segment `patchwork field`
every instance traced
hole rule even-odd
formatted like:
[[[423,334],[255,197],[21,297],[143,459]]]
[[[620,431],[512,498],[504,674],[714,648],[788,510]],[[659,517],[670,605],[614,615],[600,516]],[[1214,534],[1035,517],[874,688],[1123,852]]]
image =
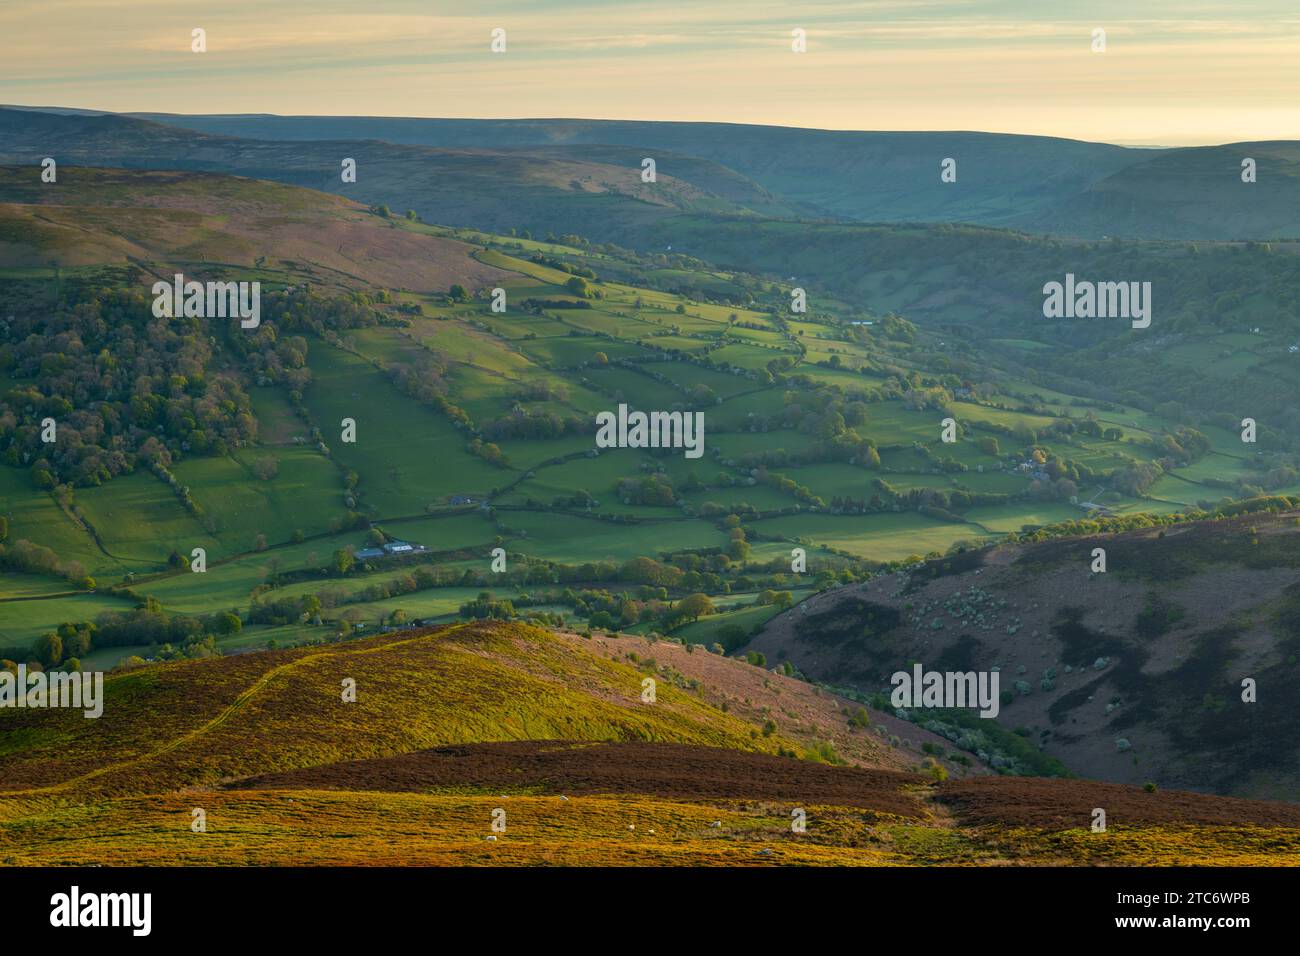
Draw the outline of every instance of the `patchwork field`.
[[[1251,735],[1293,724],[1277,686],[1293,670],[1291,520],[1300,486],[1296,447],[1274,420],[1245,442],[1233,418],[1045,370],[1056,353],[1018,328],[993,337],[917,324],[894,313],[912,304],[962,322],[994,320],[986,302],[925,300],[899,286],[958,282],[968,264],[894,266],[862,280],[863,298],[809,280],[810,310],[796,314],[783,275],[587,240],[449,228],[301,190],[205,175],[139,174],[140,207],[127,210],[133,173],[77,170],[53,199],[21,187],[0,211],[0,308],[13,324],[0,364],[0,667],[107,671],[105,716],[93,723],[69,711],[0,710],[0,861],[38,863],[1047,864],[1297,863],[1299,825],[1286,746]],[[942,714],[922,722],[881,695],[890,671],[914,660],[1008,668],[1001,721]],[[152,275],[177,269],[257,278],[267,289],[262,326],[249,335],[235,323],[153,319],[144,292]],[[619,407],[702,416],[702,454],[675,447],[596,447],[596,415]],[[1281,358],[1250,336],[1226,332],[1171,340],[1168,369],[1215,362],[1214,388],[1234,388]],[[674,201],[686,239],[717,240],[711,198],[678,183]],[[759,245],[778,235],[814,270],[819,229],[791,222],[760,227]],[[1239,670],[1269,680],[1258,718],[1229,710]],[[1110,550],[1109,576],[1078,577],[1075,552],[1100,537]],[[899,228],[891,243],[935,241],[926,228]],[[47,252],[8,252],[31,229]],[[1107,806],[1111,829],[1091,833],[1089,812]],[[188,829],[194,806],[209,814],[206,834]],[[45,415],[60,425],[55,443],[38,440]],[[1101,613],[1073,614],[1085,587]],[[1204,549],[1206,528],[1240,532]],[[264,232],[282,242],[269,253],[248,240]]]

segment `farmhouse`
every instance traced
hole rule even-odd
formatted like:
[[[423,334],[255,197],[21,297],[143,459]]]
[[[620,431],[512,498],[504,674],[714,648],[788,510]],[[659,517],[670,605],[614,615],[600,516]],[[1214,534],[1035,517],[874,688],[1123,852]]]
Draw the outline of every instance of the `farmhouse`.
[[[368,560],[391,556],[399,556],[423,553],[429,550],[423,545],[399,540],[395,540],[378,547],[369,547],[358,550],[354,553],[354,557],[359,560]]]

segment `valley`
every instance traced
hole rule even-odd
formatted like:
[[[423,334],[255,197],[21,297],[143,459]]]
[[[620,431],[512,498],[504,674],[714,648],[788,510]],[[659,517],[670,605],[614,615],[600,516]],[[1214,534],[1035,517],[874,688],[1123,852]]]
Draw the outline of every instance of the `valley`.
[[[23,865],[254,863],[1077,865],[1259,864],[1296,861],[1297,590],[1300,586],[1299,260],[1290,226],[1249,224],[1254,239],[1157,227],[1133,206],[1137,235],[1015,231],[1059,216],[1052,189],[978,177],[982,191],[950,209],[880,176],[878,143],[844,174],[875,184],[848,203],[786,157],[743,161],[726,137],[680,124],[548,127],[284,120],[273,140],[250,118],[136,118],[0,108],[0,667],[107,673],[104,716],[0,708],[0,860]],[[997,715],[890,703],[891,675],[914,668],[1000,676]],[[1034,138],[1033,175],[1060,161],[1082,193],[1181,155]],[[1045,282],[1087,277],[1109,308],[1134,279],[1131,314],[1103,320],[1045,313]],[[775,138],[831,151],[830,133],[747,129],[736,142]],[[231,310],[183,302],[178,277],[233,294]],[[961,134],[993,164],[1023,139]],[[664,143],[658,182],[640,180],[640,157]],[[36,153],[59,153],[58,182],[41,183]],[[920,134],[892,144],[917,163],[931,142]],[[357,158],[357,183],[337,180],[340,157]],[[188,824],[197,806],[212,823],[202,835]],[[1110,829],[1090,829],[1095,808],[1107,808]]]

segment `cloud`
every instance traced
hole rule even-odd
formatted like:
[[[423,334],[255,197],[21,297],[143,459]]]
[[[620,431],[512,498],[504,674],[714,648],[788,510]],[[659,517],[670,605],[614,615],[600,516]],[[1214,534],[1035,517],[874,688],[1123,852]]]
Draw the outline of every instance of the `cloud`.
[[[1198,114],[1204,119],[1198,139],[1300,137],[1293,103],[1300,102],[1300,23],[1291,4],[1261,0],[1141,5],[1115,0],[1062,7],[1020,0],[869,0],[865,2],[588,2],[571,0],[459,3],[424,0],[222,0],[154,0],[109,4],[94,0],[6,0],[0,7],[0,100],[128,111],[363,113],[475,116],[573,115],[674,120],[706,119],[849,128],[994,128],[1099,139],[1167,135],[1193,135]],[[1094,24],[1107,28],[1108,52],[1098,55],[1088,49]],[[509,53],[489,53],[490,30],[507,28]],[[808,30],[808,53],[790,52],[790,32],[796,25]],[[190,29],[207,29],[209,53],[190,53]]]

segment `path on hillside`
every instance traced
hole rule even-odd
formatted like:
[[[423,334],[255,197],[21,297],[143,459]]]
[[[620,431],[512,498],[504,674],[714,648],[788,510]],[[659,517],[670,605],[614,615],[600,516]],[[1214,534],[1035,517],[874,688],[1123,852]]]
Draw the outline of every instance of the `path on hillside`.
[[[424,633],[417,636],[386,642],[373,647],[359,648],[354,645],[304,655],[275,667],[261,675],[252,685],[242,692],[226,707],[204,724],[148,752],[114,763],[107,764],[61,782],[38,788],[0,791],[0,796],[29,796],[59,792],[99,777],[136,766],[175,750],[221,726],[259,692],[279,676],[292,670],[307,662],[316,662],[324,658],[349,654],[365,654],[383,651],[432,637],[432,633]],[[468,624],[456,624],[438,632],[439,637],[458,630]]]

